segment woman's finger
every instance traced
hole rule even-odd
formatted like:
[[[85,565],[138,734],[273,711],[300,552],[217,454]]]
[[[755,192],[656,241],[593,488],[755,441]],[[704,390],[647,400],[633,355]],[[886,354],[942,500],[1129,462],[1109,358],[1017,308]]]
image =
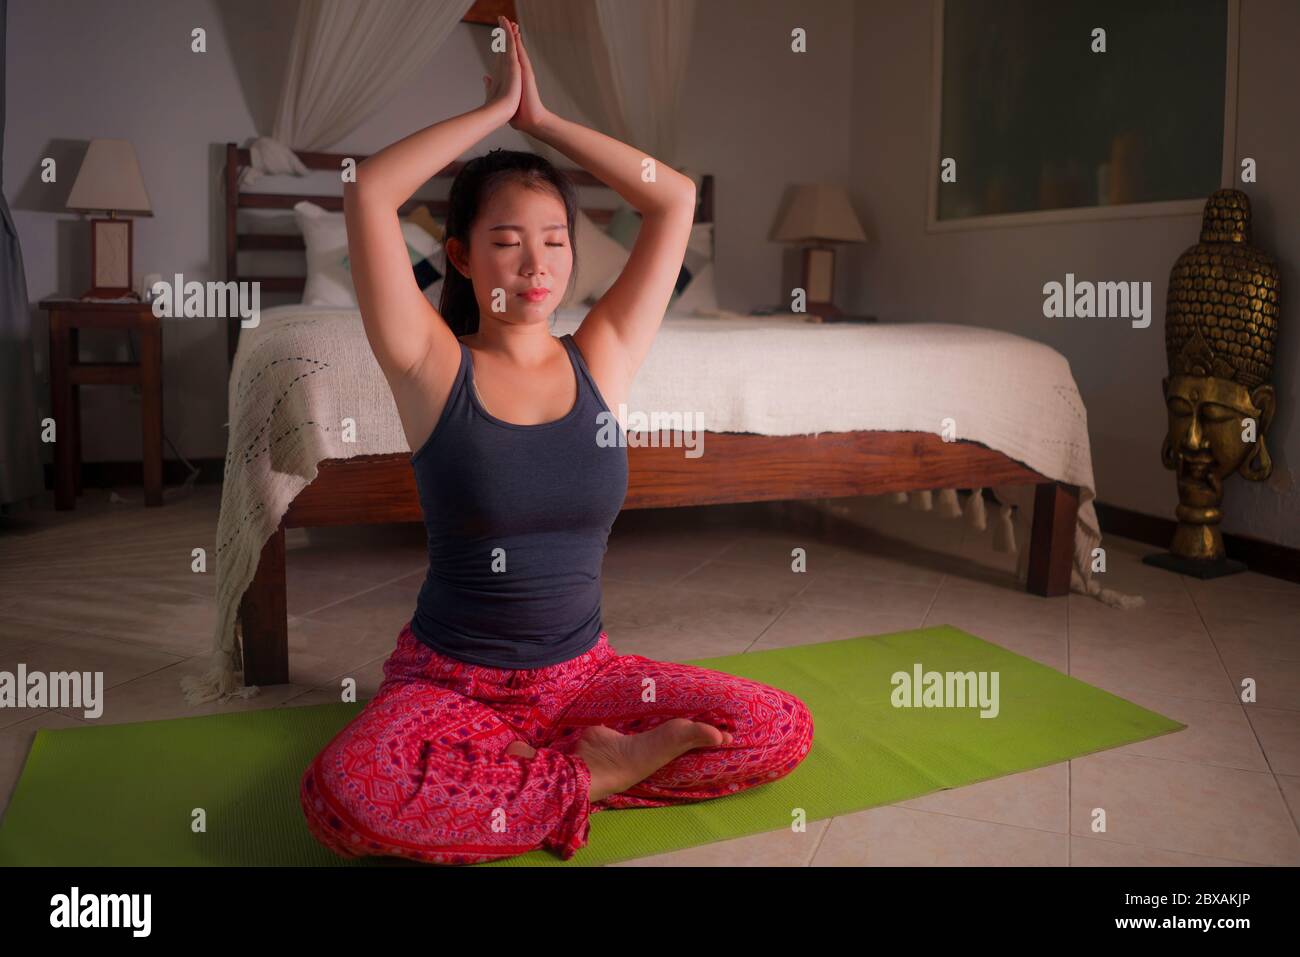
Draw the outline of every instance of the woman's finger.
[[[514,40],[514,34],[509,25],[509,21],[502,16],[498,16],[498,23],[502,25],[507,37],[507,48],[505,53],[509,58],[513,59],[517,58],[516,46]]]
[[[527,52],[522,40],[520,29],[517,23],[513,25],[513,31],[517,40],[517,48],[519,52],[519,57],[522,65],[527,66],[529,62]]]

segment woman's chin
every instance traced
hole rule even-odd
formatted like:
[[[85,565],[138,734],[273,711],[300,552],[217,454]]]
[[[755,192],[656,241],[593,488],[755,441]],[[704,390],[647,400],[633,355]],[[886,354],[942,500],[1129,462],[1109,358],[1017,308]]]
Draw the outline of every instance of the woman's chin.
[[[528,309],[503,315],[497,314],[497,317],[510,324],[517,325],[546,324],[549,320],[553,310],[547,309]]]

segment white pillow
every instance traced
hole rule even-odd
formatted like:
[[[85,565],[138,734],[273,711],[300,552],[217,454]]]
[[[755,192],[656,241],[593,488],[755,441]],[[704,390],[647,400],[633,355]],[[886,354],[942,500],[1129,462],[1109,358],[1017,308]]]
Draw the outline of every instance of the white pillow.
[[[680,294],[670,302],[668,311],[681,314],[697,315],[713,315],[719,311],[714,280],[714,264],[710,261],[700,268]]]
[[[303,201],[294,205],[294,212],[306,249],[307,273],[302,302],[307,305],[357,306],[355,292],[349,274],[343,264],[347,251],[346,227],[342,213],[331,213],[311,202]]]
[[[309,201],[301,201],[294,206],[295,216],[306,247],[307,273],[302,302],[306,305],[357,307],[355,290],[348,264],[348,252],[345,219],[344,214],[331,212]],[[431,259],[441,252],[441,244],[422,227],[403,220],[400,227],[409,249],[420,257]],[[436,306],[441,293],[442,279],[424,288],[425,297]]]
[[[712,314],[718,310],[714,273],[713,247],[714,223],[697,223],[693,226],[682,266],[692,274],[689,282],[670,304],[670,310],[682,313]]]
[[[584,211],[579,210],[576,226],[577,238],[577,272],[571,281],[571,291],[560,304],[561,308],[586,302],[589,298],[600,294],[613,283],[626,264],[630,251],[607,234],[603,228],[588,217]]]
[[[700,309],[707,314],[718,310],[712,255],[713,223],[693,224],[682,267],[691,274],[689,281],[679,294],[675,294],[670,300],[668,311],[675,313],[693,313]],[[593,292],[593,301],[604,295],[617,279],[622,267],[621,266]]]

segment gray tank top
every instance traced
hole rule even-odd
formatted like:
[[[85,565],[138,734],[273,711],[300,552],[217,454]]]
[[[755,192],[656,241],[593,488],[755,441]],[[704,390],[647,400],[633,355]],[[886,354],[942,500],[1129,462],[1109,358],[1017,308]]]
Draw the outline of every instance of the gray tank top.
[[[445,407],[430,437],[411,458],[427,533],[429,566],[410,625],[414,636],[441,654],[475,664],[508,669],[535,669],[568,660],[593,648],[603,628],[601,612],[601,568],[609,533],[627,495],[628,465],[622,430],[604,402],[570,333],[561,337],[577,378],[577,402],[564,417],[532,426],[506,422],[489,414],[475,392],[470,349],[460,342],[461,362]]]

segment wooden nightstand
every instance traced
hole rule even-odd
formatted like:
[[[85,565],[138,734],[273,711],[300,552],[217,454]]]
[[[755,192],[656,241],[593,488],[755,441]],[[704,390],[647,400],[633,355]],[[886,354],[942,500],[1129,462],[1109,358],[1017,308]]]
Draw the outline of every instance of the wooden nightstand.
[[[162,506],[162,351],[160,319],[154,315],[150,302],[88,302],[76,299],[50,298],[39,303],[49,314],[51,391],[53,415],[56,425],[55,462],[55,505],[58,510],[74,509],[76,495],[81,493],[80,384],[139,385],[141,392],[143,479],[146,506]],[[139,362],[82,363],[79,358],[78,333],[81,328],[136,330],[139,340]]]

